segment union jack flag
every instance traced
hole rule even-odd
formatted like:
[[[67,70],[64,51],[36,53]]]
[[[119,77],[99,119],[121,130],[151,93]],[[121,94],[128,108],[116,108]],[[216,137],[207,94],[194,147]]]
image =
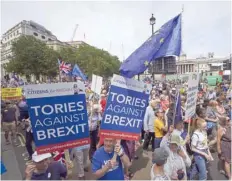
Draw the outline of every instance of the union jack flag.
[[[63,150],[61,151],[57,151],[53,152],[53,157],[54,161],[58,161],[64,164],[66,164],[65,160],[64,151]]]
[[[65,72],[63,73],[67,74],[71,73],[71,64],[69,63],[67,63],[62,60],[58,59],[59,69],[60,72]]]

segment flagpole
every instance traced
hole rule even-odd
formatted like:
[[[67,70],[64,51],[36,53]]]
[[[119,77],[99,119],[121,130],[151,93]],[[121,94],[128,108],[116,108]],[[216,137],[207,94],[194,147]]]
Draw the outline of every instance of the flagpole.
[[[184,8],[184,4],[182,4],[181,17],[181,56],[183,53],[183,30],[182,32],[183,28],[183,16]],[[179,73],[177,69],[177,80],[178,78],[178,73]],[[180,55],[179,58],[180,60]],[[179,61],[179,60],[178,59],[178,61]]]
[[[174,126],[174,124],[176,116],[176,110],[178,102],[179,96],[179,89],[177,89],[176,98],[175,99],[176,101],[175,108],[174,112],[172,125]]]

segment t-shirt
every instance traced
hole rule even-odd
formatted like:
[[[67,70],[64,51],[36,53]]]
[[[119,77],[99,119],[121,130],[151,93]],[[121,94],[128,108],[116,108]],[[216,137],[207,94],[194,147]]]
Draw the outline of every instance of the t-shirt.
[[[114,154],[114,152],[110,153],[106,152],[104,148],[104,146],[102,146],[94,153],[92,161],[92,170],[94,173],[98,170],[102,169],[107,163],[109,161],[113,158]],[[124,180],[124,173],[122,165],[122,163],[119,156],[117,156],[117,159],[116,159],[118,163],[115,167],[109,170],[108,171],[103,177],[99,178],[99,180]]]
[[[156,175],[158,174],[155,175],[153,170],[155,169],[153,168],[154,166],[153,164],[151,171],[151,180],[160,181],[167,180],[171,180],[170,177],[165,174],[160,174]]]
[[[196,148],[200,150],[204,150],[208,148],[207,138],[207,134],[206,131],[201,131],[198,130],[194,131],[194,132],[191,139],[191,145],[195,146]]]
[[[43,173],[33,173],[31,179],[32,180],[61,180],[61,178],[65,178],[67,175],[67,170],[64,164],[63,164],[59,162],[55,161],[53,162],[49,165],[47,170]]]
[[[164,122],[161,120],[157,118],[154,123],[154,127],[155,137],[157,138],[161,138],[165,135],[164,134],[162,129],[164,128]]]
[[[16,108],[14,107],[10,107],[8,108],[2,109],[1,113],[2,111],[2,121],[5,122],[12,122],[17,120],[15,120],[16,118],[15,119]]]

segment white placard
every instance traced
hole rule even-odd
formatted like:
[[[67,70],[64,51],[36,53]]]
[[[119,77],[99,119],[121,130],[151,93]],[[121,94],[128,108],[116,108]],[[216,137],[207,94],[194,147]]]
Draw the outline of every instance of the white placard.
[[[195,113],[196,109],[197,97],[198,91],[198,87],[200,74],[198,73],[193,73],[195,74],[190,74],[188,80],[188,86],[187,95],[186,108],[185,117],[185,121],[189,120]]]
[[[147,84],[143,82],[133,79],[127,78],[114,74],[112,79],[111,80],[111,85],[113,85],[127,89],[134,90],[134,91],[143,92],[147,94],[150,94],[150,92],[152,88],[151,84]]]
[[[92,74],[92,77],[91,90],[97,94],[100,95],[101,93],[102,82],[103,78],[100,76],[99,76]]]
[[[27,99],[30,98],[50,97],[59,96],[69,95],[78,94],[84,94],[85,92],[85,88],[77,82],[69,82],[65,83],[61,83],[47,84],[42,84],[28,85],[24,86],[24,90],[23,90]]]

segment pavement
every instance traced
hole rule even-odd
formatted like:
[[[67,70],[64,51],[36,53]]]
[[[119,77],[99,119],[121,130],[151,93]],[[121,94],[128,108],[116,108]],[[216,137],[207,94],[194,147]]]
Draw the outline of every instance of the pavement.
[[[22,146],[17,147],[12,145],[6,145],[5,142],[3,135],[2,136],[1,141],[2,148],[1,152],[2,156],[2,159],[7,169],[6,173],[2,175],[2,180],[21,180],[25,177],[24,170],[25,172],[26,161],[24,160],[27,155],[27,153],[24,157],[24,153],[26,152],[26,147]],[[144,157],[143,158],[142,149],[141,147],[136,151],[136,155],[139,157],[138,160],[134,160],[132,164],[131,170],[134,174],[133,180],[150,180],[150,173],[152,165],[151,160],[152,152],[150,151],[148,152],[148,156]],[[227,180],[225,176],[219,173],[219,168],[217,154],[213,152],[214,161],[210,162],[210,164],[208,168],[208,180]],[[74,166],[72,175],[67,179],[71,180],[78,180],[78,176],[76,170],[76,164],[74,161]],[[86,180],[91,180],[94,178],[93,177],[90,170],[91,170],[91,166],[90,162],[88,163],[89,167],[89,172],[86,172]]]

